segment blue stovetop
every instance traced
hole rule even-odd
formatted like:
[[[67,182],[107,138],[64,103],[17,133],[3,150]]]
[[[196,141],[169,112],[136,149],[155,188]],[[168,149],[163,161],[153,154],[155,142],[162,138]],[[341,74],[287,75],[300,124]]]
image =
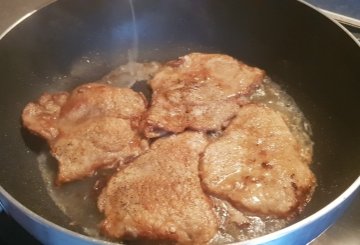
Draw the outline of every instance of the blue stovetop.
[[[336,13],[346,16],[354,18],[360,20],[360,0],[305,0],[308,2],[320,8]]]

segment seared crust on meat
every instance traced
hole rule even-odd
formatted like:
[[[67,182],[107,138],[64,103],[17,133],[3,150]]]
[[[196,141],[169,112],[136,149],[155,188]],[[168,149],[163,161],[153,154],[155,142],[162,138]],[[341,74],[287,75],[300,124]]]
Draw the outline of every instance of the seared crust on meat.
[[[133,130],[130,124],[130,120],[113,117],[96,117],[83,122],[70,128],[66,131],[55,141],[50,144],[52,154],[58,161],[59,167],[59,171],[57,179],[58,183],[63,183],[90,176],[98,169],[104,167],[115,167],[120,163],[125,162],[130,159],[141,154],[147,147],[147,141],[140,138],[136,130]]]
[[[160,136],[164,132],[173,132],[178,133],[188,129],[204,131],[220,130],[235,115],[238,109],[238,105],[245,101],[240,97],[248,95],[262,82],[265,75],[264,71],[254,67],[251,67],[227,55],[193,53],[168,63],[159,71],[149,83],[153,91],[153,96],[151,106],[147,113],[143,122],[145,135],[150,138]]]
[[[139,121],[146,108],[146,101],[142,95],[127,88],[119,88],[97,83],[88,83],[75,88],[71,93],[63,92],[51,94],[46,93],[36,102],[29,103],[25,108],[22,115],[23,125],[35,133],[45,138],[50,146],[52,155],[59,161],[58,184],[68,182],[92,175],[98,169],[104,167],[112,167],[140,154],[148,148],[148,143],[140,135],[137,129]]]
[[[67,101],[69,94],[65,92],[52,93],[54,94],[45,93],[39,98],[37,102],[31,102],[27,104],[22,113],[22,119],[24,127],[28,128],[31,132],[42,137],[48,141],[54,140],[58,136],[59,132],[57,125],[57,121],[60,115],[61,109]]]
[[[208,146],[203,155],[200,166],[200,173],[204,187],[211,193],[227,200],[241,210],[253,213],[282,217],[288,217],[302,209],[309,199],[315,184],[315,178],[308,165],[301,156],[301,149],[296,139],[287,126],[281,114],[265,106],[250,104],[240,109],[236,117],[225,131],[223,135]]]
[[[121,170],[111,178],[98,199],[98,207],[106,216],[101,226],[104,233],[110,237],[119,238],[133,238],[175,241],[180,244],[203,244],[207,242],[216,234],[218,226],[212,206],[208,197],[203,193],[198,175],[198,167],[199,155],[208,143],[203,133],[186,132],[181,134],[162,138],[154,142],[149,151],[140,156],[125,168]]]
[[[67,102],[62,108],[61,113],[61,120],[64,120],[72,122],[77,122],[85,119],[103,116],[114,117],[118,117],[124,119],[139,119],[146,109],[147,103],[143,95],[128,88],[123,88],[97,83],[88,83],[75,88],[71,93]]]

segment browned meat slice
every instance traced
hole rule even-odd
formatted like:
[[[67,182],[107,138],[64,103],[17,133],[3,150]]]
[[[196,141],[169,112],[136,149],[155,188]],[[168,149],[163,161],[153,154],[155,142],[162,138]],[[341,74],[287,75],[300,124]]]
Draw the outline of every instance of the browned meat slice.
[[[100,116],[119,117],[125,119],[139,119],[146,108],[146,99],[141,95],[128,88],[124,88],[116,87],[104,84],[94,83],[88,83],[80,86],[73,90],[69,97],[69,98],[62,108],[60,118],[61,121],[65,123],[70,122],[72,123],[86,119]]]
[[[238,109],[238,104],[242,102],[241,97],[248,95],[261,83],[265,75],[263,71],[257,68],[249,66],[227,55],[193,53],[165,64],[149,83],[153,91],[152,103],[150,108],[144,121],[144,131],[147,137],[155,137],[159,136],[164,132],[181,132],[188,128],[204,131],[213,130],[218,130],[232,118],[236,113]]]
[[[58,93],[52,93],[54,94],[45,93],[39,98],[37,102],[31,102],[27,104],[23,111],[22,116],[23,125],[31,131],[31,132],[40,136],[47,140],[52,140],[56,138],[59,134],[59,130],[57,124],[60,114],[62,106],[66,103],[69,95],[67,92],[60,92]]]
[[[140,155],[147,147],[147,141],[141,140],[136,131],[132,129],[129,120],[113,117],[95,117],[72,127],[66,131],[51,144],[51,151],[54,156],[59,162],[59,168],[58,181],[61,183],[70,181],[92,175],[95,170],[101,167],[114,167],[113,165],[127,160],[132,157]]]
[[[24,126],[47,140],[50,146],[52,155],[59,161],[58,183],[63,183],[92,175],[97,168],[114,166],[140,154],[147,148],[147,141],[141,138],[137,130],[138,121],[146,108],[146,102],[141,95],[127,88],[119,88],[97,83],[90,83],[78,87],[69,94],[65,92],[42,95],[37,102],[28,104],[23,111],[22,117]]]
[[[153,143],[150,150],[138,158],[111,178],[99,197],[98,204],[99,208],[106,216],[101,226],[104,233],[110,237],[119,238],[136,238],[158,240],[168,240],[183,244],[203,244],[210,240],[217,232],[217,221],[211,203],[207,196],[203,193],[198,175],[198,167],[199,155],[204,149],[207,144],[207,140],[202,133],[187,132],[162,138]]]
[[[231,123],[222,136],[206,148],[200,166],[200,173],[205,188],[211,193],[228,200],[239,209],[259,214],[283,217],[294,214],[303,208],[311,194],[315,183],[315,178],[306,161],[301,156],[301,147],[294,136],[290,131],[281,114],[265,106],[250,104],[240,109],[236,117]]]

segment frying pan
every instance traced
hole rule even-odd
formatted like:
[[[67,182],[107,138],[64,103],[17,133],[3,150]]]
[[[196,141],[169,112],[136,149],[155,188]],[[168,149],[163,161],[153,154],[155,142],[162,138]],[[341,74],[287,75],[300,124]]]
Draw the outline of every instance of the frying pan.
[[[286,228],[262,237],[245,242],[249,244],[304,244],[316,237],[334,222],[343,212],[357,193],[360,185],[360,116],[358,105],[360,86],[360,53],[359,44],[347,31],[301,1],[269,0],[200,0],[196,1],[134,0],[139,42],[138,61],[166,61],[193,51],[225,53],[233,56],[249,64],[263,69],[293,97],[310,122],[315,144],[312,168],[318,178],[318,186],[313,198],[305,210],[295,222]],[[57,207],[48,194],[38,168],[36,157],[44,145],[43,141],[31,135],[21,127],[20,117],[23,107],[44,92],[71,89],[82,83],[96,80],[119,65],[127,62],[127,51],[133,47],[133,26],[129,2],[120,0],[62,0],[54,3],[38,11],[18,25],[0,40],[1,95],[0,100],[1,126],[0,179],[0,199],[4,209],[32,234],[45,244],[87,244],[110,243],[83,235],[80,227],[70,225],[70,221]]]

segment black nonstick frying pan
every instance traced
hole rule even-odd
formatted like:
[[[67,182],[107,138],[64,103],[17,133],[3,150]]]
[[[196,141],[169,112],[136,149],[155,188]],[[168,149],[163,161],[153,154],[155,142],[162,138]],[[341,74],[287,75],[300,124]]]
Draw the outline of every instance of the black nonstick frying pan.
[[[318,188],[305,211],[292,226],[248,243],[299,244],[306,243],[321,233],[342,213],[356,193],[360,183],[360,124],[359,101],[360,53],[359,44],[340,27],[307,5],[299,1],[254,0],[242,1],[230,0],[196,1],[134,0],[139,38],[139,61],[166,61],[193,51],[226,53],[255,66],[262,68],[292,96],[311,123],[315,145],[313,169],[318,179]],[[52,244],[77,244],[98,243],[102,241],[83,236],[80,227],[69,225],[71,221],[61,212],[49,197],[37,166],[37,154],[44,146],[43,142],[22,129],[20,121],[21,112],[26,103],[35,99],[44,92],[70,89],[81,83],[96,80],[117,66],[127,62],[127,51],[133,47],[132,19],[128,1],[114,0],[63,0],[55,3],[37,12],[22,22],[0,40],[0,62],[2,95],[0,99],[1,126],[0,179],[0,199],[6,211],[43,243]]]

